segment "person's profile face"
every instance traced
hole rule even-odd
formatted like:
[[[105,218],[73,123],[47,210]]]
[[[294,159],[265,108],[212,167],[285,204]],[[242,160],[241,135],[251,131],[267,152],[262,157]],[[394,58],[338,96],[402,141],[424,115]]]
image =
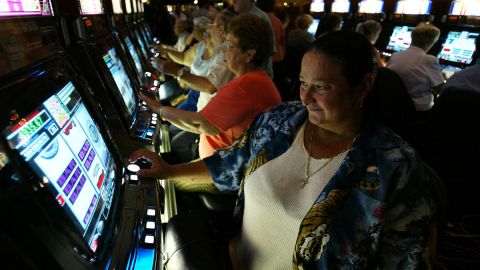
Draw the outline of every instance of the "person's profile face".
[[[358,113],[359,102],[353,93],[357,90],[349,85],[345,77],[343,76],[340,64],[324,54],[315,52],[309,52],[304,55],[301,66],[300,79],[300,97],[302,102],[306,107],[309,113],[309,121],[314,125],[331,128],[336,126],[340,126],[350,120],[353,113]]]
[[[246,63],[246,59],[245,54],[241,49],[239,46],[239,42],[238,38],[233,35],[229,33],[226,37],[225,41],[226,45],[224,53],[227,66],[227,68],[231,71],[236,74],[240,67],[243,67]]]

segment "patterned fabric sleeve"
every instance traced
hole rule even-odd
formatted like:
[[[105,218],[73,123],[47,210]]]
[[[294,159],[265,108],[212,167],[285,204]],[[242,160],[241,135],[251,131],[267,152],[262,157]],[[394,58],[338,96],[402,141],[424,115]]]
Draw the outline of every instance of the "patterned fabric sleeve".
[[[399,166],[396,173],[400,176],[396,184],[392,186],[393,190],[389,197],[385,211],[385,222],[381,244],[379,248],[381,259],[379,263],[382,269],[429,269],[429,260],[431,256],[427,243],[431,240],[432,218],[434,211],[434,206],[432,188],[433,184],[421,161],[417,160],[412,153],[406,153],[412,157],[403,165]]]
[[[252,128],[250,127],[244,132],[242,136],[238,139],[228,148],[218,150],[211,156],[202,160],[206,163],[206,164],[216,186],[221,191],[227,191],[234,192],[239,190],[242,179],[243,180],[249,158],[251,154],[250,147],[250,134],[252,134]]]

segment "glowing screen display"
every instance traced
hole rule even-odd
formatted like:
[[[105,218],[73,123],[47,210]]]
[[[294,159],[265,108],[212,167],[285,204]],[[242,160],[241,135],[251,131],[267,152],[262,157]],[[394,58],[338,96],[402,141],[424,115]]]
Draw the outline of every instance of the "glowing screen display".
[[[127,14],[131,14],[132,13],[132,9],[130,0],[125,0],[125,2],[126,10]]]
[[[135,0],[131,0],[133,1],[132,6],[133,4],[133,12],[136,13],[137,13],[137,1]]]
[[[123,9],[121,4],[121,0],[112,0],[113,13],[116,14],[123,14]]]
[[[136,37],[137,41],[138,44],[140,45],[142,53],[145,57],[146,59],[147,57],[147,52],[148,52],[146,44],[145,45],[143,38],[142,40],[141,34],[139,29],[137,29],[134,33]]]
[[[79,0],[80,6],[80,12],[82,15],[86,15],[103,14],[104,12],[102,2],[102,0]]]
[[[131,116],[133,116],[136,107],[136,103],[135,94],[132,85],[125,68],[122,62],[118,56],[116,50],[112,47],[103,57],[104,62],[106,63],[109,70],[120,92],[120,95]]]
[[[348,0],[335,0],[332,4],[331,10],[332,12],[341,13],[348,13],[350,10],[350,1]]]
[[[450,31],[448,34],[444,44],[443,44],[441,52],[438,54],[438,58],[444,60],[457,63],[466,64],[471,64],[473,59],[473,54],[475,51],[475,40],[479,35],[479,33],[465,31],[459,32],[454,31]]]
[[[115,163],[95,122],[86,108],[78,92],[70,81],[58,92],[46,100],[30,114],[22,119],[18,123],[6,128],[3,132],[11,148],[18,150],[21,156],[34,171],[39,176],[60,205],[72,219],[80,230],[93,251],[97,250],[98,239],[102,232],[110,210],[115,188]]]
[[[395,12],[393,13],[400,14],[421,15],[428,15],[430,12],[432,0],[399,0],[396,5]]]
[[[449,15],[470,16],[480,16],[480,0],[456,0],[454,1],[453,1],[451,6]]]
[[[320,20],[315,18],[316,19],[313,19],[312,23],[307,30],[307,31],[310,35],[315,36]]]
[[[390,37],[389,42],[386,48],[389,50],[396,52],[405,50],[410,46],[411,40],[411,32],[413,31],[414,27],[410,26],[395,26],[392,34]]]
[[[0,0],[0,17],[13,16],[52,16],[53,14],[51,6],[50,0]]]
[[[313,0],[311,4],[310,5],[310,11],[313,12],[324,12],[325,10],[325,5],[323,0]]]
[[[127,45],[128,50],[133,58],[137,73],[140,79],[143,77],[144,71],[143,73],[143,68],[141,62],[140,57],[138,54],[136,49],[128,36],[124,39],[126,45]]]
[[[383,11],[383,9],[384,1],[380,0],[363,0],[358,4],[359,6],[358,12],[361,13],[375,14],[384,12]]]

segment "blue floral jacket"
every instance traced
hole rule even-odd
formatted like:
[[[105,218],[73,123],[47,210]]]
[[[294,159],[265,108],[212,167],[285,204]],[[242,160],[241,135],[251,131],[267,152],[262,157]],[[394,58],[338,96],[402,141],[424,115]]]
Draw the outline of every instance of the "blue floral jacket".
[[[320,194],[303,220],[299,229],[292,261],[293,269],[418,269],[429,268],[429,254],[427,246],[434,207],[431,180],[416,153],[409,145],[391,131],[381,125],[371,124],[364,127],[348,154],[331,180]],[[241,226],[244,201],[243,180],[260,166],[286,152],[293,142],[296,130],[307,120],[307,110],[298,102],[282,104],[260,115],[248,130],[229,149],[221,149],[205,160],[217,188],[222,191],[238,192],[239,196],[234,216]]]

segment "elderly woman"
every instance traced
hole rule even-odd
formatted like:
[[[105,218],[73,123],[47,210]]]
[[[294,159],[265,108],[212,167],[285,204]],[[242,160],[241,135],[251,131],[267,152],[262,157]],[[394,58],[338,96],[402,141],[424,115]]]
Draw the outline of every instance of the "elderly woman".
[[[143,157],[153,162],[151,169],[140,170],[140,175],[158,177],[178,181],[214,183],[219,190],[239,192],[235,220],[240,221],[241,229],[231,243],[231,257],[234,269],[292,269],[378,269],[410,269],[429,266],[426,257],[433,209],[431,181],[414,149],[388,129],[382,126],[364,112],[363,104],[375,78],[375,65],[371,44],[359,33],[339,31],[327,34],[317,40],[304,57],[301,70],[301,102],[285,103],[259,116],[247,132],[229,148],[216,151],[214,155],[203,160],[186,164],[168,165],[155,154],[142,149],[132,154],[130,161]]]
[[[243,132],[258,114],[280,103],[281,99],[276,87],[261,66],[271,56],[273,43],[271,27],[264,21],[253,15],[239,15],[231,20],[225,46],[225,56],[227,67],[236,77],[221,87],[207,105],[197,112],[189,112],[162,105],[147,98],[142,97],[152,109],[158,113],[163,119],[184,130],[194,133],[200,134],[199,152],[201,159],[210,156],[216,149],[230,146]],[[179,74],[178,78],[183,79],[184,74]]]
[[[376,43],[382,30],[381,24],[374,20],[367,20],[363,22],[358,24],[356,28],[356,32],[363,34],[370,42],[373,46]],[[379,51],[377,48],[373,47],[375,51],[375,56],[377,63],[379,67],[383,67],[387,66],[385,61],[381,56]]]

